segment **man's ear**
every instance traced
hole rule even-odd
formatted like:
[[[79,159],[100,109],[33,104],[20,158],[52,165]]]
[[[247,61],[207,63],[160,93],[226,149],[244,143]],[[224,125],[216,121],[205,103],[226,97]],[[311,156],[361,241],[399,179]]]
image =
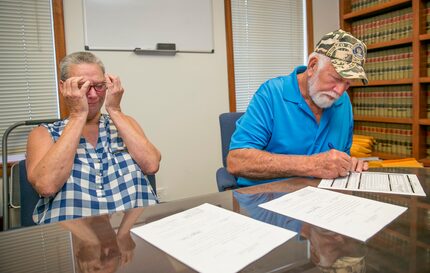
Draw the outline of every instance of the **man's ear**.
[[[309,76],[312,76],[315,72],[316,74],[316,72],[318,68],[318,58],[315,56],[314,56],[309,59],[307,69],[308,69],[308,73],[310,73]]]

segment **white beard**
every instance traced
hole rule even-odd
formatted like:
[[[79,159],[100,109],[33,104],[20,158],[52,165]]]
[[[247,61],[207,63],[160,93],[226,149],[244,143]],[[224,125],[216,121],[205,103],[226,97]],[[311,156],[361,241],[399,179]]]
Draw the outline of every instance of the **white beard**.
[[[318,107],[323,108],[327,108],[331,107],[334,102],[338,99],[339,99],[339,95],[333,91],[318,91],[315,86],[318,78],[318,74],[319,73],[315,74],[313,78],[309,79],[309,94],[313,101]]]

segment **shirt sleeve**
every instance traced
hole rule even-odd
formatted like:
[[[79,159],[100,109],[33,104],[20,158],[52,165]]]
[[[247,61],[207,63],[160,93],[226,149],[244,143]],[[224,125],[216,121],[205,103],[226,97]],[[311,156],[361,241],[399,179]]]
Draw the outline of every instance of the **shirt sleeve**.
[[[230,145],[230,150],[245,148],[265,149],[272,135],[273,121],[273,111],[270,85],[266,82],[258,89],[251,101],[245,113],[236,123],[236,129],[232,137]]]

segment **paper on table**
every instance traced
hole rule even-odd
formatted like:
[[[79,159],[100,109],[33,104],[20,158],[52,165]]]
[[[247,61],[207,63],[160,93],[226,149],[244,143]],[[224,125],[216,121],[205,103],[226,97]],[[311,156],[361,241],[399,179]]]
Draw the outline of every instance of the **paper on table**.
[[[310,186],[285,195],[279,198],[260,205],[261,207],[308,223],[364,242],[405,211],[407,208],[350,195],[342,194],[337,192],[315,188]]]
[[[416,175],[412,174],[392,173],[370,172],[356,173],[358,172],[352,172],[347,176],[334,179],[322,179],[318,187],[321,188],[355,191],[375,192],[396,194],[420,196],[426,196],[426,195]]]
[[[270,225],[210,204],[204,204],[199,206],[142,226],[134,228],[131,231],[153,245],[194,269],[200,272],[226,273],[238,271],[296,235],[297,233],[275,226]]]

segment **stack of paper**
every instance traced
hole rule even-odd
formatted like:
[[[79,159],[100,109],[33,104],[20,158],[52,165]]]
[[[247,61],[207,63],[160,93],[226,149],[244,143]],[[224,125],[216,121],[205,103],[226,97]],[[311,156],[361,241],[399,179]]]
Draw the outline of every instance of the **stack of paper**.
[[[362,158],[370,157],[373,150],[374,145],[376,142],[374,138],[374,137],[363,135],[354,134],[353,136],[353,140],[350,151],[351,152],[351,156],[355,157]]]
[[[423,164],[419,162],[414,158],[402,158],[402,159],[382,160],[374,161],[368,160],[369,168],[376,168],[395,167],[408,167],[423,168]]]

